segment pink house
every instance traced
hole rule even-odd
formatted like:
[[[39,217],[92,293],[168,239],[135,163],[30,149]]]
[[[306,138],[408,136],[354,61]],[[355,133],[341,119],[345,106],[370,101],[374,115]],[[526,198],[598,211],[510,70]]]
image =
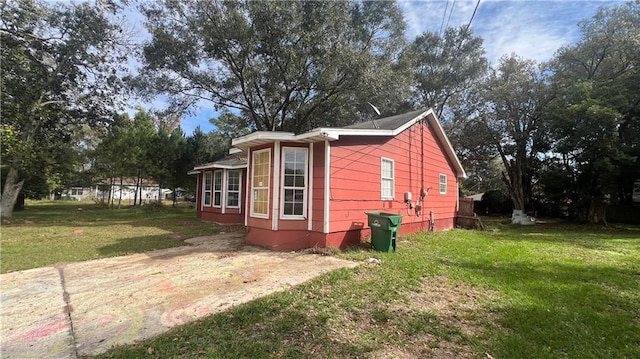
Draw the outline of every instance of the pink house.
[[[454,227],[458,206],[458,179],[465,176],[464,170],[432,110],[421,110],[340,128],[319,128],[300,134],[281,132],[256,132],[233,140],[232,144],[236,153],[227,159],[194,168],[194,173],[198,173],[198,217],[204,220],[226,223],[244,223],[247,229],[246,242],[276,250],[292,250],[310,247],[344,247],[358,243],[370,233],[365,212],[380,211],[402,215],[403,219],[399,235],[425,230],[444,230]],[[239,182],[241,189],[235,190]]]
[[[244,209],[246,199],[245,190],[247,167],[246,155],[236,153],[218,161],[194,167],[188,174],[197,174],[197,192],[196,199],[197,217],[205,221],[228,224],[240,224],[245,222]]]

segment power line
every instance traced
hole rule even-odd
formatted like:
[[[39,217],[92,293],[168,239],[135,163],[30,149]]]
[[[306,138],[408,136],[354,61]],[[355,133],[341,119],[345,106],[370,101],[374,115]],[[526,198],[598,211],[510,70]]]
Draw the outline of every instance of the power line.
[[[481,0],[478,0],[476,4],[475,8],[471,17],[468,24],[467,25],[465,30],[465,34],[467,32],[470,26],[478,8]]]
[[[449,12],[449,16],[446,23],[445,28],[445,32],[448,27],[452,14],[455,4],[455,0],[453,0],[452,5]]]
[[[448,0],[447,0],[443,14],[443,16],[439,32],[439,37],[442,33],[442,31],[444,24],[444,22],[446,17],[448,6]]]

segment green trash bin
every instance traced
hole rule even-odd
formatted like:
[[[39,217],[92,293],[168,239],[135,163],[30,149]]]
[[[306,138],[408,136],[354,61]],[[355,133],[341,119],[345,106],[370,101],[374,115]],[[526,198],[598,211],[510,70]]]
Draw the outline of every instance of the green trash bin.
[[[395,252],[396,248],[397,232],[402,221],[402,216],[400,215],[381,212],[365,212],[368,217],[368,224],[371,229],[371,240],[372,246],[375,250],[383,252]]]

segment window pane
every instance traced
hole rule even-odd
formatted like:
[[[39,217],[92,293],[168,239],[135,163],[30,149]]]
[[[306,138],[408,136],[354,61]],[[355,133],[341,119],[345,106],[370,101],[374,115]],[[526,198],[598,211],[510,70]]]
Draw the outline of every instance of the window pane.
[[[236,207],[238,206],[239,202],[239,193],[229,193],[227,199],[227,206]]]
[[[307,149],[299,149],[285,148],[283,158],[284,175],[283,176],[283,215],[298,216],[304,216],[306,184],[307,158]]]

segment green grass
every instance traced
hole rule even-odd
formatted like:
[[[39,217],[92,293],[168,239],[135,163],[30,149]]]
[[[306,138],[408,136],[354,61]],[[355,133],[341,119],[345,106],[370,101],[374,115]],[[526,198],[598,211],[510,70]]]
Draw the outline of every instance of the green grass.
[[[220,230],[217,226],[200,222],[196,217],[196,211],[192,208],[172,208],[168,206],[161,208],[140,207],[110,210],[93,203],[54,201],[29,201],[24,211],[15,212],[11,221],[3,221],[0,240],[0,269],[1,273],[44,266],[60,262],[81,261],[147,251],[184,245],[184,240],[188,238],[214,234]]]
[[[444,233],[425,233],[403,238],[396,253],[376,253],[360,249],[342,253],[345,258],[361,260],[374,256],[383,260],[381,265],[364,264],[356,269],[334,271],[301,286],[238,306],[231,310],[175,329],[163,335],[132,346],[120,347],[99,356],[105,358],[269,358],[444,357],[513,358],[640,358],[640,227],[605,228],[558,224],[515,227],[492,220],[489,231],[471,231],[455,230]]]

